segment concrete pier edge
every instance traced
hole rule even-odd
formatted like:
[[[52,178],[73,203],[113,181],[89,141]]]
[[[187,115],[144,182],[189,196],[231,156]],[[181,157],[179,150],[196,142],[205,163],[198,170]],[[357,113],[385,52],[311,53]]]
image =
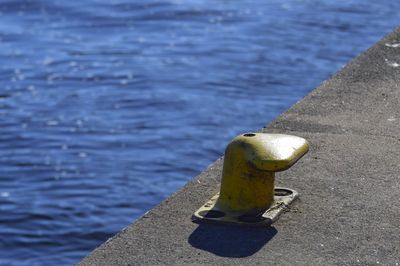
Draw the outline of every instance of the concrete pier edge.
[[[263,129],[264,132],[292,134],[306,138],[311,144],[311,151],[291,169],[277,175],[277,184],[297,190],[301,198],[269,228],[257,228],[194,223],[190,220],[193,212],[218,191],[222,164],[222,157],[176,193],[96,249],[77,265],[87,265],[387,265],[400,265],[400,259],[400,37],[400,27],[355,59]]]

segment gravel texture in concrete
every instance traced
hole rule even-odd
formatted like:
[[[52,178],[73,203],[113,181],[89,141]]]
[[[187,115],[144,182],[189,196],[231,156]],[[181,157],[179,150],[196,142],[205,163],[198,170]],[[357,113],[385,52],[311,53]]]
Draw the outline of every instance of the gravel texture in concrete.
[[[256,228],[208,224],[196,224],[191,221],[192,213],[218,191],[223,159],[218,160],[201,174],[188,183],[185,187],[95,250],[78,265],[86,265],[327,265],[400,265],[400,44],[400,28],[396,30],[357,58],[262,130],[268,132],[291,134],[306,138],[311,144],[310,152],[288,171],[277,174],[277,185],[293,188],[300,193],[300,198],[271,228]]]

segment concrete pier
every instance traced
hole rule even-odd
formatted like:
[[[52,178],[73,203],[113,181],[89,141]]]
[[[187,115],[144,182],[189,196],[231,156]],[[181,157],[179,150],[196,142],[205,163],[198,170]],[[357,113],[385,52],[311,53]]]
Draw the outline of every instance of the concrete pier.
[[[396,30],[365,52],[263,129],[264,132],[291,134],[306,138],[310,143],[312,150],[289,171],[277,174],[277,184],[297,190],[301,198],[270,228],[258,228],[192,223],[191,218],[192,213],[218,191],[222,166],[221,158],[175,194],[95,250],[78,265],[86,265],[400,265],[400,28]]]

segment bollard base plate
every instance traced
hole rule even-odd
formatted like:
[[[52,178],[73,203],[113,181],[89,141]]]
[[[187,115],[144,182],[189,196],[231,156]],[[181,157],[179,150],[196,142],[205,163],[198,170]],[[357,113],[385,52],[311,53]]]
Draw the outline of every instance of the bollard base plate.
[[[219,196],[219,193],[215,195],[194,213],[191,219],[196,222],[222,223],[229,224],[235,224],[251,226],[269,226],[278,219],[281,214],[285,212],[291,203],[298,198],[298,192],[289,188],[277,187],[274,190],[274,202],[270,208],[265,211],[265,212],[255,216],[249,216],[242,212],[228,212],[219,208],[216,204]]]

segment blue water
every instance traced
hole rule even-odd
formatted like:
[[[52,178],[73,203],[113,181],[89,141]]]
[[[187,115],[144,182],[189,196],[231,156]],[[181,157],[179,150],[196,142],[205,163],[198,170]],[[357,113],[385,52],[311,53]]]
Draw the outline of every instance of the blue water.
[[[289,107],[355,56],[392,30],[399,21],[400,1],[337,1],[275,0],[267,1],[159,0],[1,1],[0,7],[0,265],[69,265],[77,262],[90,251],[182,186],[222,154],[226,143],[237,134],[258,129]]]

